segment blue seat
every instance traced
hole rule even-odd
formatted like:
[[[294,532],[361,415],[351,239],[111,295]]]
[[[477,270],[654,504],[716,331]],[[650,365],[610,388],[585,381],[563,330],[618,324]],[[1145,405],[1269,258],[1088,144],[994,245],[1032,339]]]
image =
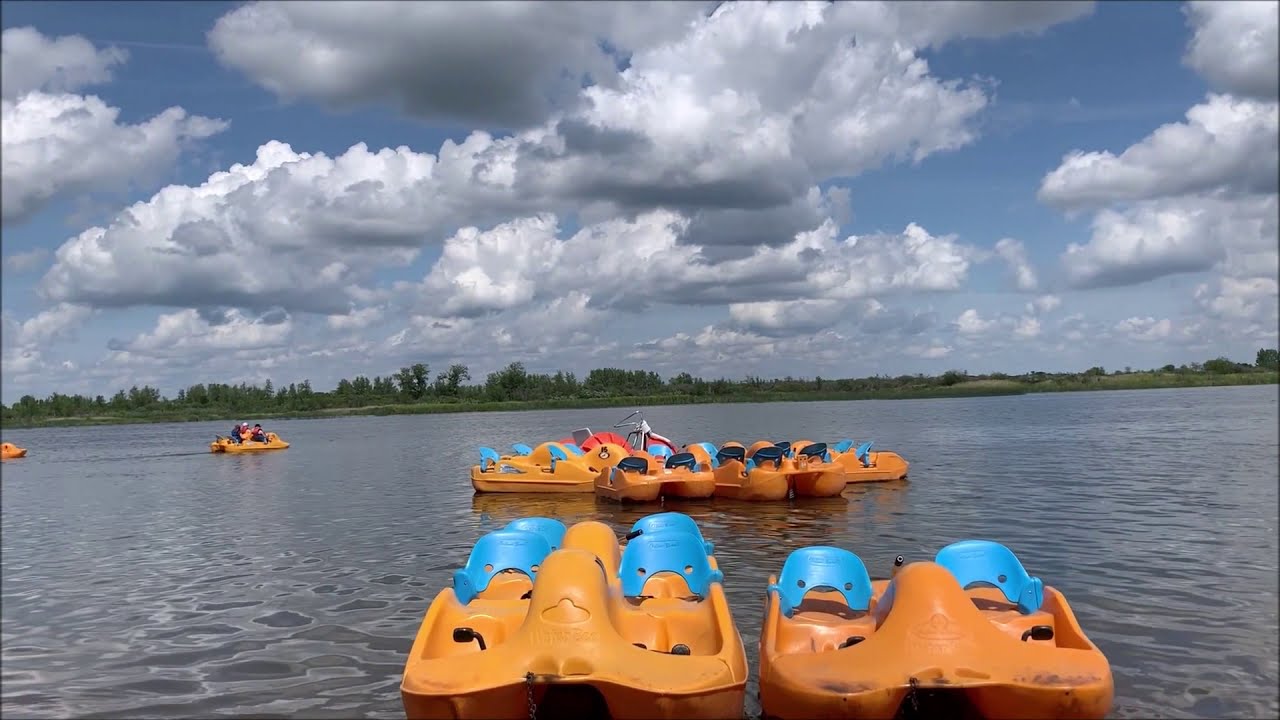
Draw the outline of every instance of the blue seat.
[[[693,472],[697,470],[697,461],[694,455],[688,452],[683,452],[668,456],[664,465],[668,469],[672,469],[684,467]]]
[[[532,452],[532,448],[526,444],[522,443],[514,443],[512,446],[513,451],[519,456],[529,456]]]
[[[499,463],[501,459],[497,451],[488,447],[480,447],[479,450],[481,459],[479,464],[481,472],[485,472]]]
[[[465,605],[486,589],[494,576],[505,570],[519,570],[532,579],[535,575],[535,566],[539,565],[552,550],[547,538],[538,533],[521,530],[504,529],[487,533],[475,543],[465,566],[455,571],[453,577],[453,588],[458,601]]]
[[[849,449],[853,447],[855,443],[852,439],[843,439],[833,444],[830,448],[841,454],[849,451]]]
[[[797,452],[797,456],[802,456],[812,458],[819,458],[824,462],[830,462],[831,459],[827,444],[822,442],[817,442],[805,446]]]
[[[769,585],[768,590],[778,592],[780,609],[785,616],[790,617],[808,592],[820,588],[834,590],[841,593],[850,608],[857,611],[868,611],[873,592],[871,580],[864,563],[857,555],[845,549],[828,546],[808,546],[793,551],[786,559],[777,583]]]
[[[553,460],[568,460],[568,454],[558,446],[553,444],[547,446],[549,453]]]
[[[781,441],[775,443],[775,447],[779,448],[782,452],[784,457],[792,457],[792,445],[791,441]]]
[[[503,529],[508,530],[518,530],[542,535],[550,544],[552,551],[559,549],[566,531],[565,525],[558,520],[542,517],[528,517],[514,520],[508,523]]]
[[[649,469],[648,459],[643,457],[635,456],[629,456],[619,461],[616,466],[618,470],[625,472],[630,472],[643,474],[647,474]]]
[[[583,456],[584,452],[579,446],[574,443],[562,443],[569,451],[571,453],[576,456]]]
[[[670,457],[674,452],[667,446],[659,443],[655,443],[648,446],[647,451],[650,455],[656,458],[663,458]]]
[[[636,521],[629,532],[634,533],[638,531],[644,534],[652,534],[667,531],[682,531],[692,534],[702,542],[708,555],[714,554],[714,543],[705,540],[697,523],[690,516],[677,512],[669,511],[646,516]]]
[[[734,446],[727,446],[719,449],[716,454],[717,460],[722,463],[728,460],[735,460],[746,463],[745,448]]]
[[[622,553],[619,572],[623,594],[629,597],[641,596],[647,579],[662,573],[675,573],[684,578],[692,593],[701,599],[706,597],[712,583],[723,581],[723,572],[711,568],[704,544],[697,536],[681,530],[668,529],[650,533],[646,532],[628,541]]]
[[[859,446],[855,452],[855,457],[862,462],[864,467],[870,467],[869,451],[874,441],[869,441]]]
[[[776,446],[768,446],[761,448],[751,455],[751,459],[757,467],[766,462],[773,462],[779,468],[784,454],[782,449]]]
[[[935,562],[948,570],[957,580],[962,587],[967,589],[975,584],[987,584],[998,588],[1009,602],[1016,603],[1021,614],[1029,614],[1040,609],[1043,602],[1043,580],[1028,574],[1023,565],[1012,551],[1000,543],[984,540],[963,540],[951,544],[941,549],[935,557]]]
[[[713,469],[719,466],[718,452],[714,445],[708,442],[694,443],[703,449],[707,454],[710,457],[711,465]]]

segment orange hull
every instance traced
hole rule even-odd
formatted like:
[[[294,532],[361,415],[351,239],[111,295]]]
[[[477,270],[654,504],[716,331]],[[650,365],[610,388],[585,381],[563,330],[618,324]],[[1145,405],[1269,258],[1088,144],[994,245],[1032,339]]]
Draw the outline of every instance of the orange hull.
[[[790,487],[785,473],[756,467],[748,473],[744,464],[732,459],[725,462],[713,471],[715,482],[715,496],[747,501],[775,501],[788,499],[790,492]]]
[[[14,459],[26,457],[27,449],[19,447],[11,443],[5,442],[0,445],[0,459]]]
[[[866,611],[852,610],[840,592],[818,590],[807,595],[789,618],[782,610],[777,576],[771,576],[760,643],[760,699],[765,718],[893,718],[904,705],[929,709],[926,716],[955,717],[967,706],[968,712],[986,718],[1104,718],[1113,703],[1114,685],[1108,661],[1080,628],[1064,597],[1052,587],[1043,587],[1043,604],[1029,613],[1020,612],[999,590],[984,586],[965,591],[951,572],[932,561],[907,564],[893,580],[871,582],[871,600]],[[947,703],[942,710],[931,703]]]
[[[540,717],[576,717],[606,712],[615,719],[680,718],[742,718],[747,674],[746,653],[716,574],[698,597],[688,598],[695,584],[674,570],[651,576],[640,585],[643,595],[624,598],[620,572],[627,560],[611,527],[587,520],[569,528],[558,547],[533,566],[534,581],[520,571],[497,573],[486,587],[462,602],[453,587],[444,589],[432,601],[410,651],[400,689],[407,718],[484,718],[524,720],[535,710]],[[665,538],[688,533],[656,530],[648,536],[663,545]],[[566,695],[592,706],[565,707]],[[688,536],[702,554],[701,540]]]
[[[629,454],[627,449],[612,445],[601,445],[580,456],[572,454],[558,441],[539,444],[529,455],[518,456],[504,455],[493,465],[486,464],[471,466],[470,477],[475,493],[593,493],[596,478],[602,470],[607,469]],[[568,459],[553,461],[551,446],[556,446]]]
[[[876,482],[883,482],[908,479],[909,463],[894,451],[878,451],[867,454],[871,464],[868,468],[851,451],[841,454],[832,453],[834,463],[840,465],[845,469],[847,483]]]

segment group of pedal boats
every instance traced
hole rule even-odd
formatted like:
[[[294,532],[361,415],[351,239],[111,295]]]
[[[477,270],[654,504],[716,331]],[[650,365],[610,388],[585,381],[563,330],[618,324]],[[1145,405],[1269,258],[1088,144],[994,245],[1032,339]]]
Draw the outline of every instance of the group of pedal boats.
[[[781,500],[790,497],[832,497],[840,494],[849,483],[893,481],[907,478],[909,463],[894,451],[871,451],[872,441],[858,445],[847,439],[832,444],[802,440],[776,442],[762,439],[748,446],[733,440],[717,447],[710,442],[696,442],[680,447],[656,433],[640,418],[626,437],[613,432],[594,433],[586,428],[575,431],[572,436],[531,447],[522,443],[513,444],[511,454],[501,455],[490,447],[480,447],[480,462],[471,468],[471,483],[477,493],[592,493],[615,501],[648,502],[664,498],[701,498],[720,497],[757,501]]]
[[[622,539],[605,523],[584,520],[569,527],[548,517],[520,518],[478,539],[464,565],[430,603],[407,658],[401,684],[402,703],[409,719],[577,717],[644,718],[742,718],[749,669],[743,641],[733,618],[715,548],[690,516],[666,511],[639,519]],[[845,548],[808,546],[793,551],[763,589],[765,610],[759,637],[759,698],[765,718],[985,717],[990,718],[1105,718],[1115,690],[1108,660],[1083,632],[1062,593],[1027,572],[1011,549],[990,540],[964,540],[944,547],[929,561],[907,563],[898,555],[890,579],[872,580],[861,558]]]

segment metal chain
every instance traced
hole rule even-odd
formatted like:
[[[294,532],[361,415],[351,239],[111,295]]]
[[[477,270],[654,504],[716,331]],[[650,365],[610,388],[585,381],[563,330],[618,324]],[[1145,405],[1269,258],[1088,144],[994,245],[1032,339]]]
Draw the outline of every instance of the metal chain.
[[[919,708],[917,694],[918,696],[918,680],[914,677],[909,677],[909,683],[910,689],[908,693],[911,702],[911,706],[914,714],[918,716]]]
[[[525,677],[526,683],[527,697],[529,716],[529,720],[536,720],[537,706],[534,699],[534,681],[535,677],[532,672],[527,672]]]

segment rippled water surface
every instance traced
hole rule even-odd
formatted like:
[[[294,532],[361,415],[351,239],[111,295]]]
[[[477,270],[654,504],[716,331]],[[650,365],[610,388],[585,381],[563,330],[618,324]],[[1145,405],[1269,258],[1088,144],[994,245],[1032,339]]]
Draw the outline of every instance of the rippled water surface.
[[[478,443],[499,447],[561,436],[584,424],[602,430],[625,414],[625,409],[291,421],[268,424],[294,444],[288,451],[254,456],[211,456],[206,444],[229,423],[7,431],[4,438],[30,448],[30,458],[3,463],[2,701],[7,714],[18,716],[184,717],[222,715],[333,717],[404,717],[397,689],[406,654],[427,606],[479,535],[521,515],[609,521],[621,532],[650,509],[622,509],[584,497],[474,496],[466,476]],[[654,429],[679,441],[787,437],[875,439],[877,448],[898,450],[912,462],[911,481],[849,489],[843,498],[772,505],[711,501],[671,506],[695,517],[715,543],[731,604],[753,663],[747,711],[756,713],[754,661],[766,578],[796,546],[819,543],[841,544],[862,555],[874,577],[887,576],[895,554],[924,560],[948,542],[968,537],[990,537],[1013,547],[1030,571],[1065,592],[1086,631],[1110,658],[1116,679],[1116,717],[1276,717],[1277,703],[1277,390],[1274,386],[1063,394],[981,399],[668,407],[646,411]]]

